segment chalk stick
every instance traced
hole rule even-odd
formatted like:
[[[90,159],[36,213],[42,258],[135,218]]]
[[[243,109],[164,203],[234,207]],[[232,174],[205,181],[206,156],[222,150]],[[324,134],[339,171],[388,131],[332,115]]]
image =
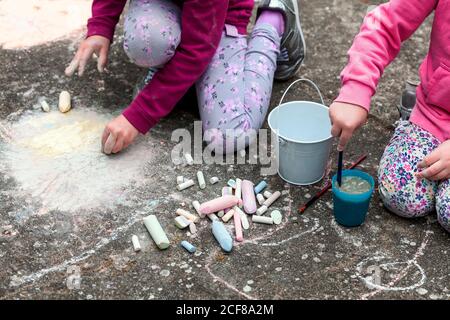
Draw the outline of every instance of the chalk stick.
[[[282,194],[278,191],[275,192],[267,199],[266,200],[263,204],[263,205],[268,207],[274,203],[281,195]]]
[[[184,181],[184,177],[182,176],[177,176],[176,181],[177,181],[177,185],[182,184]]]
[[[187,164],[190,165],[191,165],[195,162],[194,161],[192,157],[191,154],[187,153],[185,154],[184,155],[185,159]]]
[[[254,193],[257,194],[261,192],[261,191],[267,187],[267,185],[266,181],[263,180],[259,182],[254,188]]]
[[[197,229],[195,223],[192,223],[192,221],[189,225],[189,229],[191,234],[193,234],[193,235],[197,233]]]
[[[132,235],[132,241],[133,247],[135,252],[137,252],[141,250],[141,246],[139,240],[139,239],[136,235]]]
[[[111,154],[116,142],[116,139],[113,134],[110,133],[104,145],[103,149],[103,153],[107,154],[107,155]]]
[[[194,180],[190,179],[191,180],[187,180],[177,186],[177,188],[180,192],[181,191],[190,187],[194,185],[195,185],[195,184]]]
[[[50,107],[46,101],[45,99],[42,99],[38,102],[40,102],[41,108],[44,112],[50,112]]]
[[[240,215],[242,227],[243,229],[248,230],[249,228],[249,222],[247,216],[241,209],[236,206],[232,208]]]
[[[261,215],[265,213],[268,209],[268,207],[264,205],[262,206],[261,207],[257,209],[256,214],[260,216]]]
[[[221,197],[220,197],[201,204],[200,207],[200,213],[202,217],[206,214],[217,212],[234,206],[242,202],[243,201],[234,196],[230,195],[226,195]]]
[[[201,216],[200,211],[200,203],[198,201],[194,200],[193,202],[192,200],[192,205],[198,214]]]
[[[228,186],[234,189],[236,187],[236,183],[235,180],[231,179],[229,179],[227,183]]]
[[[278,225],[281,224],[282,220],[282,215],[280,211],[278,210],[273,210],[270,215],[273,220],[274,224]]]
[[[198,182],[200,189],[204,189],[206,188],[206,184],[204,176],[202,171],[197,171],[197,176]]]
[[[234,210],[233,209],[234,213],[233,215],[235,230],[235,235],[236,241],[242,242],[243,241],[243,237],[242,224],[239,213]]]
[[[254,215],[252,217],[252,221],[256,223],[269,224],[273,224],[273,219],[270,217]]]
[[[71,108],[71,98],[70,93],[66,91],[62,91],[59,96],[59,103],[58,105],[60,112],[64,113],[68,112]]]
[[[195,253],[196,249],[196,247],[187,241],[185,241],[185,240],[181,242],[181,246],[187,250],[187,251],[191,253]]]
[[[242,199],[242,180],[238,178],[236,180],[235,196],[236,197],[239,199]],[[240,207],[242,207],[242,203],[237,205]]]
[[[168,248],[170,244],[170,242],[155,215],[150,215],[142,219],[146,227],[152,238],[158,247],[159,248],[163,250]]]
[[[272,195],[272,193],[268,191],[264,191],[263,195],[266,199],[271,197]]]
[[[174,219],[175,223],[175,224],[179,229],[183,229],[187,228],[192,221],[191,221],[187,219],[183,216],[179,216]]]
[[[176,210],[176,214],[180,216],[184,216],[187,219],[195,223],[196,223],[200,220],[199,217],[194,215],[186,210],[180,208]]]
[[[214,177],[210,178],[210,183],[212,184],[216,184],[219,180],[219,178],[217,177]]]
[[[219,218],[213,213],[209,214],[207,214],[207,217],[212,221],[219,221]]]
[[[257,208],[256,200],[252,182],[248,180],[243,180],[241,185],[242,187],[242,193],[243,207],[245,212],[249,214],[253,214],[256,212]]]
[[[229,221],[233,216],[235,212],[232,208],[231,210],[230,210],[224,215],[223,215],[222,219],[224,223],[225,221],[225,223]]]
[[[256,195],[257,200],[260,206],[261,205],[265,202],[265,199],[263,195],[259,193]]]
[[[215,238],[221,247],[225,252],[231,252],[233,245],[233,241],[231,236],[227,230],[226,229],[223,223],[219,221],[213,221],[212,226],[212,232]]]

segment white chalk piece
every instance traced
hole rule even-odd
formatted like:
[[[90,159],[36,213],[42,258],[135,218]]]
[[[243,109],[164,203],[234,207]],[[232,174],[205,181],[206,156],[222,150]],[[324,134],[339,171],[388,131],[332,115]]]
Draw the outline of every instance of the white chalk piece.
[[[188,227],[191,222],[191,221],[187,219],[183,216],[179,216],[174,219],[175,221],[175,225],[180,229],[184,229]]]
[[[229,179],[227,183],[228,186],[234,189],[236,187],[236,183],[235,180],[231,179]]]
[[[265,199],[263,195],[259,193],[256,195],[257,200],[260,206],[261,205],[265,202]]]
[[[260,216],[265,213],[268,209],[268,207],[264,205],[262,206],[261,207],[257,209],[256,214]]]
[[[252,217],[252,221],[256,223],[269,224],[273,224],[273,220],[272,217],[268,217],[264,216],[253,215]]]
[[[58,105],[60,112],[64,113],[68,112],[71,108],[71,97],[69,92],[67,91],[62,91],[59,96],[59,103]]]
[[[177,176],[176,180],[178,185],[183,183],[184,181],[184,177],[182,176]]]
[[[233,209],[230,209],[224,216],[223,214],[222,221],[226,223],[233,217],[233,216],[235,212]]]
[[[181,242],[181,246],[187,250],[187,251],[191,253],[195,253],[196,249],[196,247],[187,241],[185,241],[185,240]]]
[[[263,205],[268,207],[274,203],[281,195],[282,194],[278,191],[275,192],[267,199],[266,200],[263,204]]]
[[[207,217],[212,221],[219,221],[219,218],[213,213],[209,213],[211,214],[207,214]]]
[[[184,154],[184,155],[186,162],[188,165],[192,165],[194,162],[193,158],[192,158],[191,154],[187,153]]]
[[[278,210],[273,210],[270,215],[273,220],[274,224],[278,225],[281,224],[282,220],[282,215],[280,211]]]
[[[216,184],[219,180],[219,178],[217,177],[214,177],[210,178],[210,183],[212,184]]]
[[[189,229],[191,233],[191,234],[195,234],[197,233],[197,229],[195,223],[191,222],[189,225]]]
[[[233,245],[233,241],[231,236],[227,230],[226,229],[223,223],[219,221],[213,221],[212,226],[212,232],[217,241],[221,247],[225,252],[231,252]]]
[[[109,134],[109,135],[103,147],[103,153],[107,154],[107,155],[111,154],[116,142],[116,139],[113,134]]]
[[[242,180],[238,178],[236,180],[235,197],[239,198],[237,199],[242,199]],[[241,209],[242,206],[242,203],[238,205]]]
[[[177,189],[180,191],[184,190],[194,185],[195,185],[195,184],[194,180],[190,179],[182,183],[177,186]]]
[[[204,176],[202,171],[197,171],[197,176],[198,182],[200,189],[205,189],[206,185]]]
[[[270,198],[272,195],[272,193],[268,191],[265,191],[263,194],[265,198]]]
[[[50,107],[46,101],[45,99],[41,99],[39,102],[42,110],[45,112],[49,112],[50,111]]]
[[[176,210],[176,213],[177,215],[185,217],[186,219],[191,221],[195,223],[197,223],[199,221],[199,217],[194,215],[186,210],[180,208]]]
[[[221,211],[217,212],[217,216],[220,218],[222,218],[224,216],[225,212],[224,210],[219,210]]]
[[[152,238],[158,247],[158,248],[163,250],[168,248],[170,244],[170,242],[155,215],[150,215],[142,219],[146,227]]]
[[[137,252],[141,250],[141,246],[138,238],[136,235],[132,235],[132,241],[133,247],[135,252]]]
[[[192,205],[198,214],[200,215],[200,205],[199,201],[194,200],[193,202],[192,200]]]

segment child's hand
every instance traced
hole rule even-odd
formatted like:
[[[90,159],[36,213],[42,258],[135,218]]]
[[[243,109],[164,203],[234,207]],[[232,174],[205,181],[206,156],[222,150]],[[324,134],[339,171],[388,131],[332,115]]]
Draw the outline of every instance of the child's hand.
[[[363,108],[359,106],[351,104],[335,102],[329,107],[329,113],[332,124],[332,128],[331,133],[334,137],[339,137],[338,151],[343,151],[355,130],[362,126],[367,120],[368,112]]]
[[[419,169],[425,169],[417,173],[417,177],[426,178],[430,180],[442,180],[450,178],[450,140],[444,142],[432,152],[421,161],[418,165]]]
[[[107,63],[108,55],[110,44],[110,40],[105,37],[97,35],[89,37],[82,41],[73,59],[69,65],[65,70],[65,74],[70,77],[78,68],[78,76],[82,76],[84,72],[87,63],[94,53],[98,56],[97,66],[98,72],[103,72],[105,67]]]
[[[132,143],[139,133],[137,129],[122,115],[119,116],[107,124],[104,130],[102,138],[102,151],[106,154],[117,153],[126,148]]]

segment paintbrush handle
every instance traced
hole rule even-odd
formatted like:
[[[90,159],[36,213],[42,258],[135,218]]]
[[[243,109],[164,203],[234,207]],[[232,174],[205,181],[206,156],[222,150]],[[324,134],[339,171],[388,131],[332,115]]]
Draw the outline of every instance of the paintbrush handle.
[[[299,209],[299,213],[301,214],[318,199],[332,187],[332,183],[328,182],[326,186],[320,191],[310,199],[301,207]],[[353,169],[366,159],[367,155],[361,155],[349,168],[349,169]]]

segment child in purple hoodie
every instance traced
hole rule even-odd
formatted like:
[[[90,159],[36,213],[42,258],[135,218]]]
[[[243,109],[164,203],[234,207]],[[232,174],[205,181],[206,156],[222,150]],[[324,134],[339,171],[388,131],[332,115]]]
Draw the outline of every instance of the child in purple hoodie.
[[[254,4],[252,0],[131,0],[125,20],[124,49],[132,62],[150,70],[145,80],[145,85],[122,114],[107,125],[102,138],[105,153],[116,153],[129,146],[139,133],[145,134],[163,117],[169,113],[191,86],[196,85],[200,113],[205,133],[216,151],[223,152],[223,146],[231,146],[224,151],[235,151],[234,141],[249,129],[260,129],[268,109],[274,78],[286,79],[294,75],[304,57],[304,42],[300,27],[297,0],[263,0],[255,27],[247,40],[246,30]],[[87,62],[94,52],[98,55],[98,70],[102,72],[107,62],[107,58],[115,27],[128,0],[93,0],[92,17],[88,22],[88,34],[66,71],[69,76],[77,70],[80,77],[83,73]],[[277,61],[280,50],[284,50],[283,61]],[[227,142],[229,129],[236,133]]]
[[[333,125],[332,134],[340,137],[338,149],[343,150],[354,131],[366,122],[371,100],[384,69],[399,53],[402,42],[409,38],[428,16],[434,12],[434,18],[429,51],[419,70],[421,82],[417,90],[417,101],[409,121],[401,121],[383,155],[379,168],[378,178],[380,195],[386,207],[391,211],[401,216],[410,218],[423,216],[436,209],[439,223],[450,233],[450,4],[450,0],[393,0],[380,6],[368,14],[349,52],[349,63],[341,74],[342,86],[339,96],[330,107],[330,117]]]

